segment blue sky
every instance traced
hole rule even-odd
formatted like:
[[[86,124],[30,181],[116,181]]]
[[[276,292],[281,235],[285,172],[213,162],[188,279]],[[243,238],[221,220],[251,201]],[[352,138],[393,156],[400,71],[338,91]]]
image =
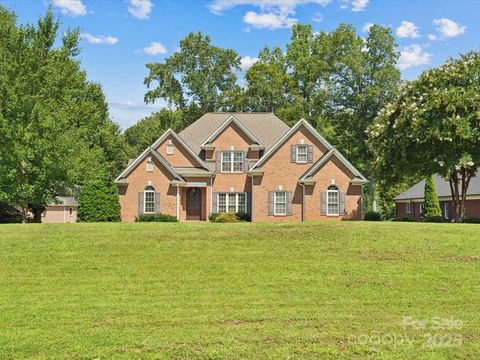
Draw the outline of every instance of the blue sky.
[[[51,5],[60,18],[63,30],[67,28],[79,27],[82,34],[82,51],[80,60],[90,80],[98,82],[102,85],[110,106],[110,115],[124,129],[162,106],[161,103],[147,106],[142,102],[146,88],[142,81],[147,74],[146,63],[161,61],[178,48],[179,40],[192,31],[200,31],[211,36],[215,45],[235,49],[243,59],[242,63],[244,70],[254,61],[259,51],[264,45],[284,47],[290,36],[290,26],[295,23],[311,23],[315,31],[331,31],[341,23],[352,23],[357,29],[359,35],[366,36],[369,24],[374,23],[391,27],[401,50],[399,66],[405,79],[414,79],[426,68],[439,65],[449,57],[471,50],[480,50],[479,42],[480,24],[477,17],[480,12],[480,1],[388,0],[176,0],[0,0],[1,4],[16,12],[20,22],[34,22]]]

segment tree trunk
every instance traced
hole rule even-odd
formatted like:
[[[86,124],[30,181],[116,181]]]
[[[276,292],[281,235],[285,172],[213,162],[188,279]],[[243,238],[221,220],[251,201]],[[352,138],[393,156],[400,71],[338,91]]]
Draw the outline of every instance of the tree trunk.
[[[26,205],[22,205],[21,208],[21,216],[22,222],[23,224],[27,223],[28,219],[28,206]]]
[[[377,204],[375,190],[375,180],[372,175],[369,179],[370,185],[370,193],[372,205],[372,210],[376,212],[377,212]]]
[[[465,218],[465,205],[467,193],[470,181],[473,176],[475,176],[477,167],[476,166],[472,167],[463,167],[459,170],[450,176],[449,181],[450,189],[455,212],[455,222],[462,222]]]
[[[29,209],[33,216],[33,222],[37,223],[41,223],[42,218],[42,214],[45,210],[47,208],[43,205],[29,204]]]

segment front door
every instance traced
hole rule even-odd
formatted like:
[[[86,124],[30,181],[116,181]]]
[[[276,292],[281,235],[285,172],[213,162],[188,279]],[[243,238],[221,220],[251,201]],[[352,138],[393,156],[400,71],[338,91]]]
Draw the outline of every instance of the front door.
[[[198,188],[189,188],[187,192],[187,214],[186,219],[189,220],[201,220],[201,213],[202,197],[201,190]]]

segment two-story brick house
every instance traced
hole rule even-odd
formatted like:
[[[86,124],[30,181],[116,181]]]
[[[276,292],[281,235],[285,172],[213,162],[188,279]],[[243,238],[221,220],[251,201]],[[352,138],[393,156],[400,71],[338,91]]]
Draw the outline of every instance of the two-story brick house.
[[[177,135],[171,128],[133,161],[116,179],[120,197],[122,221],[133,221],[137,215],[147,213],[161,213],[174,215],[180,220],[208,220],[208,213],[233,211],[250,213],[252,221],[276,221],[338,219],[362,219],[362,185],[367,182],[363,175],[321,136],[309,123],[302,119],[291,128],[272,113],[207,113]]]

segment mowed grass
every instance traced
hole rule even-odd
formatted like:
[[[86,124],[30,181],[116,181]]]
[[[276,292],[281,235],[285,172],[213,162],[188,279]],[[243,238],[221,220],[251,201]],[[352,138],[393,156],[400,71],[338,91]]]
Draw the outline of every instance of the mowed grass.
[[[480,358],[480,225],[344,222],[260,224],[151,223],[28,225],[0,225],[0,359],[32,359],[229,358],[352,358],[413,359]],[[404,319],[418,321],[415,325],[402,326]]]

